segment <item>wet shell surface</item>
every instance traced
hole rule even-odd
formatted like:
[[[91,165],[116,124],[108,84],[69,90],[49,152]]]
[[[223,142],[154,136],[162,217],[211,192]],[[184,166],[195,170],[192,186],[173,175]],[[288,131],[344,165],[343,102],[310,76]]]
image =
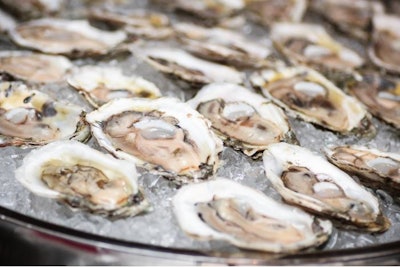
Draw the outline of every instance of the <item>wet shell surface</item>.
[[[277,106],[267,99],[255,93],[244,87],[235,84],[221,83],[216,83],[205,86],[201,89],[194,98],[186,102],[211,121],[213,130],[224,140],[225,144],[229,145],[236,149],[241,150],[248,156],[257,157],[261,156],[261,152],[271,143],[283,141],[288,142],[297,142],[294,134],[291,130],[287,118],[282,109]]]
[[[300,22],[302,19],[307,7],[307,0],[246,0],[246,8],[254,20],[264,25],[269,26],[277,22]]]
[[[399,47],[400,39],[400,18],[399,16],[384,14],[380,14],[373,17],[373,30],[372,41],[368,51],[371,59],[376,65],[385,69],[392,72],[400,73],[400,45]]]
[[[193,87],[199,87],[209,83],[218,82],[227,82],[241,84],[244,80],[244,74],[233,68],[222,65],[197,58],[182,50],[173,48],[161,47],[151,47],[153,48],[142,49],[137,52],[142,55],[144,55],[147,62],[158,70],[164,73],[186,82]]]
[[[111,32],[103,31],[93,27],[85,20],[68,20],[52,18],[43,18],[45,19],[34,20],[20,24],[9,32],[10,38],[16,43],[21,46],[41,51],[42,52],[52,54],[61,54],[73,57],[101,55],[106,54],[126,39],[126,33],[119,31]]]
[[[142,97],[149,98],[154,98],[162,96],[160,90],[152,83],[140,77],[124,75],[121,69],[113,67],[105,67],[89,65],[75,68],[67,80],[69,84],[83,94],[90,104],[96,108],[113,99],[118,98]]]
[[[34,83],[43,83],[60,82],[64,80],[67,73],[74,65],[66,58],[62,56],[44,55],[45,54],[34,53],[27,51],[0,51],[0,72],[4,73],[15,78]]]
[[[322,26],[316,24],[300,23],[282,23],[275,23],[271,29],[271,38],[274,42],[275,46],[285,55],[288,60],[294,64],[300,63],[317,67],[322,67],[331,70],[343,72],[351,72],[356,68],[360,67],[364,64],[364,60],[357,53],[335,41],[326,31]]]
[[[327,240],[332,230],[331,222],[318,219],[296,208],[278,202],[268,197],[259,191],[225,178],[219,178],[215,180],[183,186],[172,199],[173,209],[178,222],[185,233],[194,238],[202,240],[223,240],[241,248],[280,253],[297,251],[322,244]]]
[[[361,81],[356,81],[347,85],[347,90],[364,104],[372,114],[399,129],[400,129],[400,80],[397,78],[391,78],[388,76],[370,72],[363,75]]]
[[[13,146],[42,145],[56,140],[65,139],[73,139],[83,141],[87,139],[90,133],[89,127],[84,121],[84,110],[78,106],[57,101],[46,94],[36,90],[31,90],[24,84],[17,82],[0,82],[0,146],[15,145]]]
[[[393,193],[397,196],[400,191],[400,154],[384,152],[379,150],[355,145],[350,146],[346,146],[328,147],[325,151],[329,161],[348,173],[357,175],[364,184],[373,188],[381,188]]]
[[[283,66],[283,62],[278,62],[277,55],[273,53],[272,48],[265,44],[248,38],[234,31],[218,27],[210,28],[201,27],[193,24],[183,23],[174,24],[174,28],[179,38],[184,45],[186,50],[195,55],[206,59],[239,67],[250,67],[254,68],[270,66],[271,67],[279,63]]]
[[[15,172],[16,179],[29,190],[40,196],[59,199],[65,202],[74,208],[84,209],[94,213],[112,217],[122,217],[133,216],[144,211],[149,210],[150,206],[137,184],[137,174],[135,166],[130,162],[113,158],[77,141],[57,141],[30,152],[24,159],[22,165]]]
[[[115,99],[102,106],[97,110],[90,113],[86,116],[87,120],[91,125],[93,135],[100,145],[117,157],[130,160],[139,166],[171,179],[178,184],[206,179],[215,172],[219,161],[219,154],[222,150],[222,141],[215,136],[210,127],[208,120],[188,105],[175,98],[163,97],[156,99]]]
[[[285,109],[291,115],[302,118],[304,120],[342,134],[373,134],[375,130],[371,122],[371,116],[359,102],[354,98],[347,95],[322,75],[316,71],[309,68],[300,66],[300,67],[281,68],[276,70],[264,70],[254,74],[251,77],[251,82],[253,86],[260,89],[263,94]]]
[[[274,187],[286,202],[299,206],[308,211],[334,219],[338,220],[347,225],[352,225],[371,232],[384,231],[390,227],[390,222],[382,213],[378,200],[373,194],[369,192],[362,186],[356,182],[347,174],[318,155],[305,148],[298,146],[285,143],[271,144],[264,152],[263,159],[266,176],[271,182]]]

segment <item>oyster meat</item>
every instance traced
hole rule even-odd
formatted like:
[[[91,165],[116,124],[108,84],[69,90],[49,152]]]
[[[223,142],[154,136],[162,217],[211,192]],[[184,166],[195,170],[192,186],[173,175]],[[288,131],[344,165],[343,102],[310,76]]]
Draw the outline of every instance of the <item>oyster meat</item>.
[[[371,60],[378,66],[383,68],[391,72],[400,73],[400,18],[399,16],[383,14],[373,16],[373,30],[372,41],[370,46],[368,50]]]
[[[47,55],[25,51],[0,51],[0,73],[4,73],[14,78],[23,80],[27,82],[38,83],[43,83],[60,82],[64,80],[66,74],[73,65],[68,59],[62,56]]]
[[[277,22],[300,22],[307,8],[307,0],[246,0],[246,10],[248,10],[252,18],[256,21],[264,25],[269,26]]]
[[[313,0],[310,5],[312,9],[324,17],[330,22],[337,26],[342,32],[348,33],[358,38],[365,40],[369,39],[369,34],[372,22],[372,17],[376,14],[380,14],[384,13],[384,7],[381,2],[370,0],[355,0],[351,1],[343,0]]]
[[[225,144],[229,145],[238,150],[242,150],[247,155],[256,158],[260,156],[262,151],[271,143],[279,142],[283,141],[288,142],[297,142],[293,132],[291,130],[286,116],[283,111],[269,100],[257,94],[252,92],[246,88],[235,84],[221,83],[216,83],[205,86],[201,89],[194,98],[186,102],[211,121],[213,130],[224,140]]]
[[[107,155],[76,141],[57,141],[30,152],[24,159],[22,165],[15,172],[16,179],[24,186],[32,192],[40,196],[59,199],[74,208],[79,208],[97,214],[113,217],[124,217],[133,216],[150,209],[150,206],[140,189],[137,182],[137,174],[135,166],[130,162],[113,158],[111,155]]]
[[[69,84],[83,94],[90,104],[96,108],[115,98],[122,98],[137,97],[154,98],[162,96],[160,90],[152,83],[140,77],[130,76],[124,75],[121,69],[113,67],[105,67],[88,65],[83,67],[75,68],[67,80]]]
[[[276,143],[269,146],[264,152],[263,159],[266,176],[285,201],[303,208],[308,211],[334,219],[350,226],[355,226],[370,232],[378,232],[387,230],[390,226],[390,221],[383,215],[376,197],[362,186],[356,182],[347,174],[318,155],[305,148],[298,146],[285,143]]]
[[[82,108],[75,105],[62,103],[39,91],[28,89],[26,85],[18,82],[0,82],[0,147],[11,145],[17,146],[34,145],[42,145],[60,139],[73,139],[81,141],[85,141],[90,135],[89,127],[84,121],[84,112]]]
[[[95,9],[89,12],[89,16],[90,20],[106,22],[108,24],[118,28],[121,28],[130,35],[142,38],[155,39],[164,39],[173,36],[173,31],[170,25],[170,21],[168,17],[162,13],[152,12],[145,10],[138,9],[136,10],[118,10],[107,8]]]
[[[271,37],[274,42],[274,45],[286,56],[288,60],[294,64],[302,63],[308,65],[318,68],[324,68],[328,70],[351,73],[356,68],[360,67],[364,64],[364,60],[357,53],[335,41],[326,31],[322,26],[316,24],[298,23],[285,23],[283,22],[274,24],[271,30]]]
[[[296,67],[280,68],[276,70],[263,70],[252,75],[251,80],[252,85],[260,90],[266,97],[271,99],[286,110],[290,114],[333,131],[343,134],[357,133],[366,135],[376,133],[372,124],[370,115],[360,103],[354,98],[347,95],[326,78],[316,71],[306,67],[300,66]]]
[[[296,208],[278,202],[268,197],[259,191],[225,178],[216,178],[218,179],[196,184],[187,185],[180,189],[172,199],[173,209],[178,222],[185,233],[194,238],[202,240],[224,240],[240,248],[279,253],[298,251],[305,248],[317,246],[325,242],[328,238],[332,230],[332,224],[328,221],[316,218]]]
[[[279,63],[278,58],[277,56],[268,45],[262,43],[248,38],[234,31],[216,27],[212,28],[205,28],[193,24],[183,23],[179,23],[174,25],[175,32],[188,51],[195,55],[206,59],[240,67],[251,67],[255,68],[268,66],[272,67]],[[282,66],[284,62],[279,62]]]
[[[209,122],[203,116],[186,104],[175,98],[163,97],[157,99],[129,98],[114,99],[86,116],[87,120],[91,125],[93,135],[100,145],[117,157],[130,160],[139,166],[160,174],[172,180],[177,184],[205,179],[214,173],[218,165],[219,154],[222,150],[222,141],[216,137],[210,128]]]
[[[41,51],[42,52],[52,54],[61,54],[73,57],[101,55],[106,54],[126,39],[126,34],[121,31],[109,32],[100,30],[89,25],[86,20],[68,20],[52,18],[43,18],[45,19],[34,20],[20,24],[16,27],[9,31],[10,38],[16,43],[21,46]]]
[[[397,78],[393,78],[373,72],[363,74],[361,81],[357,81],[350,83],[346,86],[349,92],[360,100],[368,109],[373,115],[378,117],[388,123],[399,129],[400,129],[400,80]]]
[[[370,148],[354,145],[348,146],[328,147],[325,152],[329,161],[350,174],[355,174],[360,178],[361,182],[373,188],[381,188],[397,195],[400,191],[400,154],[385,152]]]
[[[244,74],[233,68],[197,58],[182,50],[178,49],[162,47],[154,47],[152,48],[140,49],[139,55],[145,56],[148,63],[160,71],[173,77],[184,81],[192,87],[200,87],[206,84],[214,82],[227,82],[241,84],[244,80]]]

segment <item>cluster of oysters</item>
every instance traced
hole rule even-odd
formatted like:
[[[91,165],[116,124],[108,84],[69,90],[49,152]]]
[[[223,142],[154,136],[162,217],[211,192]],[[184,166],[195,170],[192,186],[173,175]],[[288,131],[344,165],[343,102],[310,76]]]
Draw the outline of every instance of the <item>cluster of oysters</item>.
[[[377,197],[364,187],[381,188],[397,197],[400,187],[400,155],[357,145],[326,147],[324,157],[301,146],[287,116],[311,123],[342,136],[372,137],[377,133],[371,120],[375,116],[395,129],[400,130],[400,16],[385,13],[385,5],[379,1],[366,0],[348,1],[314,0],[236,0],[154,1],[153,5],[191,19],[172,21],[168,15],[147,10],[125,10],[119,1],[89,5],[79,20],[62,18],[63,11],[69,7],[67,1],[11,1],[1,0],[0,29],[20,49],[11,51],[0,51],[0,146],[40,147],[28,153],[14,175],[27,188],[38,195],[60,199],[72,207],[114,218],[121,218],[151,211],[151,206],[138,183],[139,176],[136,167],[171,180],[179,188],[172,200],[173,209],[180,227],[190,236],[204,240],[221,239],[241,248],[280,253],[293,252],[320,245],[327,241],[332,230],[332,221],[339,227],[357,229],[368,232],[382,232],[390,228],[390,222],[381,209]],[[215,174],[221,163],[220,155],[225,145],[264,163],[265,175],[285,203],[274,200],[255,188],[251,188]],[[125,75],[122,69],[97,65],[77,66],[75,59],[116,57],[129,53],[173,79],[183,91],[196,90],[196,94],[185,102],[173,97],[163,96],[163,89],[139,76]],[[323,18],[336,30],[349,35],[365,44],[366,55],[362,55],[335,40],[322,25],[301,22],[306,11]],[[77,105],[53,98],[41,90],[44,85],[67,83],[85,98],[92,109],[88,111]],[[269,30],[271,46],[250,38],[238,30],[250,20]],[[92,136],[108,155],[85,144]],[[351,175],[356,175],[364,185],[355,181]]]

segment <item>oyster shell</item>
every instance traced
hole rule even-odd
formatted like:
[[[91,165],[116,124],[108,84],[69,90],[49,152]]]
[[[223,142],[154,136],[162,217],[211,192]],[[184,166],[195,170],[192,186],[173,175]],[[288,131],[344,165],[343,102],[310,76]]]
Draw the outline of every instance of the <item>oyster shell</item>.
[[[286,116],[282,110],[270,101],[244,87],[238,85],[225,83],[216,83],[205,86],[201,89],[194,98],[186,102],[211,121],[214,132],[223,139],[226,144],[238,150],[242,150],[247,155],[256,158],[260,156],[262,151],[271,143],[283,141],[288,142],[297,142],[294,134],[291,130]]]
[[[91,124],[92,132],[100,145],[117,157],[130,160],[139,166],[165,176],[178,184],[205,179],[214,173],[218,165],[219,154],[222,150],[222,141],[215,136],[211,130],[209,123],[203,116],[186,104],[175,98],[162,97],[157,99],[143,99],[139,98],[123,99],[114,99],[86,116],[87,121]]]
[[[240,34],[233,31],[217,27],[211,28],[206,28],[186,23],[179,23],[174,25],[174,29],[177,35],[188,51],[195,55],[206,59],[240,67],[259,67],[274,66],[278,64],[284,65],[284,62],[278,62],[278,57],[267,45],[248,38]]]
[[[285,109],[290,115],[295,116],[333,131],[343,134],[349,134],[354,133],[366,135],[376,133],[372,124],[370,115],[356,99],[345,94],[331,82],[319,73],[307,67],[300,66],[298,67],[281,68],[276,70],[264,70],[253,74],[250,79],[253,86],[260,89],[263,94]]]
[[[61,54],[73,57],[100,55],[106,54],[126,39],[126,34],[120,31],[110,32],[100,30],[89,25],[88,21],[82,20],[69,20],[50,18],[35,20],[20,24],[9,32],[10,38],[16,43],[21,46],[26,47],[50,54]]]
[[[0,9],[0,33],[4,33],[13,28],[17,25],[17,23],[15,19],[7,13]]]
[[[348,173],[357,175],[362,183],[373,188],[382,188],[397,195],[400,191],[400,154],[384,152],[379,150],[355,145],[349,146],[328,147],[325,151],[329,161]]]
[[[218,178],[214,180],[182,187],[172,199],[173,209],[178,222],[185,233],[194,238],[202,240],[209,240],[213,239],[226,241],[240,248],[280,253],[297,251],[306,248],[320,245],[327,240],[332,230],[331,222],[318,219],[296,208],[277,202],[258,191],[225,178]]]
[[[138,10],[119,10],[103,8],[104,9],[95,9],[90,11],[88,15],[89,15],[90,20],[107,22],[105,23],[121,28],[129,34],[138,37],[152,39],[165,39],[173,35],[173,31],[170,26],[170,20],[166,15],[155,12],[150,12],[146,10],[136,9]]]
[[[373,17],[373,30],[372,41],[370,46],[368,50],[370,58],[376,65],[385,69],[392,72],[400,73],[400,17],[398,16],[385,14],[381,14]]]
[[[73,65],[68,59],[62,56],[42,55],[44,54],[34,53],[27,51],[0,51],[0,73],[4,73],[11,76],[28,82],[39,83],[44,83],[59,82],[64,80],[66,74]]]
[[[306,10],[307,6],[307,0],[246,0],[246,8],[250,13],[251,17],[256,21],[264,25],[269,26],[277,22],[300,22]]]
[[[233,68],[207,61],[197,58],[182,50],[178,49],[162,47],[154,47],[152,48],[142,49],[138,52],[143,56],[145,56],[148,63],[158,70],[173,77],[184,81],[192,87],[199,87],[212,82],[228,82],[241,84],[244,80],[244,74]]]
[[[127,161],[116,159],[109,155],[104,154],[84,144],[74,141],[57,141],[30,152],[24,159],[22,165],[15,172],[16,179],[32,192],[40,196],[60,199],[72,207],[87,210],[93,213],[114,217],[123,217],[132,216],[150,209],[149,204],[142,193],[137,183],[137,173],[134,165]]]
[[[356,68],[360,67],[364,64],[364,60],[357,53],[350,49],[343,46],[331,37],[322,26],[316,24],[298,23],[282,23],[275,23],[271,29],[271,38],[274,42],[274,44],[287,58],[291,63],[296,64],[301,63],[315,67],[338,71],[351,73]]]
[[[263,159],[266,176],[285,201],[292,204],[297,205],[311,212],[332,218],[347,224],[359,227],[371,232],[384,231],[390,227],[390,222],[381,212],[377,198],[362,186],[354,181],[351,177],[324,159],[305,148],[285,143],[276,143],[269,146],[264,152]]]
[[[90,136],[89,127],[84,121],[84,110],[80,107],[75,105],[62,103],[53,99],[48,95],[36,90],[29,90],[26,85],[16,82],[0,82],[0,147],[11,145],[17,146],[34,145],[42,145],[60,139],[74,139],[80,141],[84,141]]]
[[[381,2],[368,0],[355,0],[351,1],[343,0],[313,0],[310,5],[313,10],[317,12],[339,28],[342,32],[348,33],[360,39],[367,40],[369,37],[370,28],[372,23],[372,17],[376,14],[380,14],[384,13],[384,7]]]
[[[374,116],[376,116],[397,128],[400,129],[400,80],[396,78],[391,78],[388,76],[381,75],[377,73],[370,72],[364,74],[361,81],[356,81],[347,85],[348,91],[362,102]]]
[[[41,17],[46,16],[53,15],[57,13],[65,6],[66,2],[65,0],[0,0],[1,5],[21,19],[29,19]]]
[[[185,12],[193,16],[203,19],[202,23],[215,23],[221,20],[234,15],[243,9],[245,5],[244,0],[194,0],[190,1],[182,0],[158,0],[157,2],[168,6],[176,10]]]
[[[127,76],[122,73],[122,70],[114,67],[87,66],[76,68],[72,71],[72,73],[67,80],[70,85],[82,93],[91,105],[96,108],[115,98],[143,97],[150,98],[160,97],[162,92],[152,83],[140,77],[131,76]]]

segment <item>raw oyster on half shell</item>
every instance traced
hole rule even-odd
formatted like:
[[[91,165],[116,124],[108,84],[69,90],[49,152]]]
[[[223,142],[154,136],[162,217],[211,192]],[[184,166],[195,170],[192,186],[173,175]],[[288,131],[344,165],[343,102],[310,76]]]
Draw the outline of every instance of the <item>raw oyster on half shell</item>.
[[[249,12],[251,17],[256,21],[268,27],[277,22],[300,22],[307,8],[307,0],[245,0],[246,4],[246,8]]]
[[[400,80],[397,78],[393,78],[373,72],[362,74],[362,80],[350,83],[346,86],[348,92],[358,98],[368,109],[370,113],[397,128],[400,129]]]
[[[46,94],[36,90],[31,90],[24,84],[17,82],[0,82],[0,147],[11,145],[17,146],[36,145],[43,145],[47,143],[62,139],[72,139],[80,141],[85,141],[90,135],[89,127],[84,120],[84,111],[81,107],[76,105],[63,103],[52,98]]]
[[[355,145],[347,146],[335,146],[328,147],[325,151],[329,161],[348,173],[357,175],[362,183],[373,188],[382,188],[397,195],[400,191],[400,154],[380,151],[379,150]]]
[[[64,80],[67,73],[74,65],[66,58],[62,56],[47,55],[25,51],[0,51],[0,73],[4,73],[14,78],[23,80],[27,82],[38,83],[43,83],[60,82]]]
[[[378,232],[387,230],[390,226],[389,220],[383,215],[377,198],[362,186],[356,182],[347,174],[318,155],[305,148],[298,146],[285,143],[276,143],[269,146],[264,152],[263,159],[266,176],[271,182],[274,187],[286,202],[292,204],[299,206],[308,211],[337,220],[345,224],[352,225],[371,232]]]
[[[375,133],[370,114],[365,109],[356,99],[345,94],[331,82],[318,72],[306,67],[301,66],[297,67],[281,68],[275,70],[265,70],[255,73],[251,76],[251,82],[254,87],[260,89],[264,95],[285,109],[290,115],[294,116],[336,132],[343,134],[350,134],[354,133],[367,135]]]
[[[151,48],[147,48],[136,51],[139,55],[144,56],[148,63],[158,70],[173,77],[184,81],[192,87],[197,88],[209,83],[218,82],[227,82],[241,84],[244,80],[244,74],[233,68],[204,60],[193,56],[185,51],[179,49],[163,47],[153,47]]]
[[[219,178],[215,180],[183,186],[172,199],[173,209],[178,222],[185,233],[194,238],[202,240],[224,240],[240,248],[279,253],[292,252],[320,245],[327,240],[332,230],[332,225],[329,221],[319,219],[294,207],[276,201],[268,197],[259,191],[225,178]]]
[[[65,202],[73,208],[79,208],[94,213],[112,217],[124,217],[133,216],[150,209],[150,206],[140,189],[137,182],[137,174],[135,166],[128,161],[116,159],[109,155],[104,154],[84,144],[74,141],[58,141],[30,152],[24,159],[22,165],[15,172],[16,179],[32,192],[40,196],[59,199]]]
[[[226,144],[238,150],[242,150],[247,155],[256,158],[262,155],[260,154],[269,144],[282,141],[293,143],[297,143],[296,138],[289,125],[288,120],[282,109],[277,106],[267,99],[255,93],[244,87],[235,84],[221,83],[216,83],[205,86],[201,89],[194,98],[186,102],[211,121],[213,130],[223,139]]]
[[[139,166],[160,174],[172,180],[178,184],[206,179],[215,173],[219,160],[219,154],[222,150],[222,141],[216,137],[210,128],[209,121],[187,104],[182,102],[175,98],[162,97],[157,99],[132,98],[128,99],[114,99],[86,116],[87,120],[91,125],[92,133],[101,146],[117,157],[130,160]]]
[[[95,9],[89,12],[89,16],[90,20],[105,22],[117,28],[121,28],[130,35],[141,38],[156,39],[165,39],[173,35],[173,31],[171,27],[169,17],[163,14],[140,9],[130,10],[118,10],[107,8]]]
[[[333,39],[322,26],[316,24],[298,23],[285,23],[275,23],[271,29],[271,38],[274,42],[274,45],[285,55],[288,60],[294,64],[300,63],[320,68],[342,72],[352,73],[355,68],[361,67],[364,63],[364,59],[354,51],[345,47]]]
[[[124,75],[121,69],[113,67],[105,67],[89,65],[75,68],[67,80],[69,84],[83,94],[84,96],[92,106],[96,108],[113,99],[118,98],[142,97],[149,98],[156,98],[161,96],[160,90],[152,83],[140,77]]]
[[[312,9],[324,17],[330,22],[338,27],[342,31],[350,34],[358,38],[365,40],[369,38],[370,29],[372,24],[372,17],[375,15],[384,13],[384,7],[382,3],[378,1],[368,0],[354,0],[350,1],[346,0],[312,0],[310,5]]]
[[[178,37],[184,45],[186,50],[195,55],[206,59],[219,62],[225,64],[241,67],[250,67],[254,68],[263,67],[274,67],[279,63],[284,66],[284,63],[278,61],[278,57],[268,45],[248,38],[234,31],[218,27],[210,28],[201,27],[193,24],[183,23],[174,24],[175,31]]]
[[[385,14],[381,14],[373,17],[373,31],[372,40],[371,44],[369,48],[369,55],[371,59],[376,65],[385,69],[392,72],[400,73],[400,17],[398,16]]]
[[[123,31],[107,32],[93,27],[85,20],[68,20],[52,18],[43,18],[45,19],[34,20],[17,25],[15,28],[9,31],[10,38],[18,45],[50,54],[60,54],[72,57],[103,55],[108,53],[119,44],[125,40],[126,35]]]

